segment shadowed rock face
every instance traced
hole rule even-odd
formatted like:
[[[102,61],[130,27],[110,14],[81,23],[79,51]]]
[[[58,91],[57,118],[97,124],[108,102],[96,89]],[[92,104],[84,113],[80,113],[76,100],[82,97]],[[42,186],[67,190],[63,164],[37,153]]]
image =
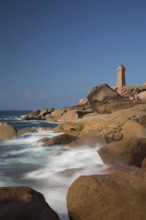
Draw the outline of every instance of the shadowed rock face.
[[[88,96],[88,101],[93,111],[94,111],[101,114],[106,113],[111,113],[118,110],[125,108],[129,108],[129,107],[133,106],[133,102],[128,98],[123,97],[120,95],[110,87],[106,84],[102,84],[96,87],[95,87],[89,91]]]
[[[19,187],[0,187],[0,220],[59,220],[58,216],[49,206],[46,202],[42,194],[28,187],[24,187],[23,186]]]
[[[146,205],[146,172],[135,170],[130,172],[120,172],[113,174],[109,174],[86,176],[82,176],[75,180],[68,190],[67,199],[67,206],[69,215],[71,220],[124,220],[122,219],[129,220],[146,220],[146,213],[145,209]]]

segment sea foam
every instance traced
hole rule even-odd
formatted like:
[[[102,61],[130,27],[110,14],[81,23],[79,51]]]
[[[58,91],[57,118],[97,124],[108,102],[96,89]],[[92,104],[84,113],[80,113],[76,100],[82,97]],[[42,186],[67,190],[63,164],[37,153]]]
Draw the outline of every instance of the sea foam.
[[[53,209],[58,213],[61,220],[68,220],[66,205],[66,196],[68,188],[74,180],[78,177],[82,175],[89,175],[102,173],[106,167],[103,163],[96,150],[101,146],[97,145],[94,148],[86,145],[79,147],[75,148],[71,148],[68,146],[62,146],[42,147],[40,142],[38,142],[41,138],[48,137],[52,137],[59,134],[55,134],[51,131],[44,131],[38,128],[38,132],[23,135],[15,139],[1,143],[0,151],[1,167],[2,172],[0,174],[0,185],[5,186],[26,185],[35,189],[41,192],[45,196],[46,200]]]

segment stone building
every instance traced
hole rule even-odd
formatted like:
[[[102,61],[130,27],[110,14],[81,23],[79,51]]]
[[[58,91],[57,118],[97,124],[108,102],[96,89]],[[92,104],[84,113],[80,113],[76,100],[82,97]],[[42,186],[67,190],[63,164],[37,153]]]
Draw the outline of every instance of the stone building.
[[[123,86],[126,86],[125,73],[126,68],[122,65],[121,65],[117,67],[117,82],[116,86],[119,88]]]

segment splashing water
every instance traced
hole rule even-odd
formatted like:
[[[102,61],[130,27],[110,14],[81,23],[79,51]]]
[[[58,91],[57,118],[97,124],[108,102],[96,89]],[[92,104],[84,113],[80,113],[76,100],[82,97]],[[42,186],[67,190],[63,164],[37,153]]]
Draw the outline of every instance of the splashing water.
[[[42,147],[38,140],[44,137],[52,137],[58,134],[55,134],[51,131],[44,131],[40,129],[36,133],[32,133],[18,137],[12,140],[6,141],[0,144],[0,164],[1,168],[0,175],[0,186],[8,186],[25,185],[31,187],[36,190],[42,193],[48,203],[58,214],[61,220],[68,220],[66,205],[66,196],[68,188],[74,180],[78,177],[82,175],[87,175],[98,174],[104,171],[106,167],[105,166],[99,156],[97,150],[100,146],[96,145],[94,148],[86,145],[76,148],[71,148],[68,146],[64,146]]]

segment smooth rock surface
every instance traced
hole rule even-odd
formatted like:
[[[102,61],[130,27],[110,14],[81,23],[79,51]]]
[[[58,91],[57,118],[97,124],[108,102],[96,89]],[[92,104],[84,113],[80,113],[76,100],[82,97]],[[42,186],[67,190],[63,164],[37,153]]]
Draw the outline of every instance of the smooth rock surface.
[[[70,187],[68,191],[67,198],[67,206],[69,215],[71,220],[145,220],[146,218],[146,172],[134,170],[130,172],[121,172],[113,174],[107,174],[87,176],[82,176],[75,180]]]
[[[99,149],[98,152],[101,158],[105,164],[112,165],[123,165],[136,166],[141,167],[141,166],[146,154],[146,138],[142,138],[138,139],[130,138],[132,139],[127,139],[111,143],[107,144]]]

